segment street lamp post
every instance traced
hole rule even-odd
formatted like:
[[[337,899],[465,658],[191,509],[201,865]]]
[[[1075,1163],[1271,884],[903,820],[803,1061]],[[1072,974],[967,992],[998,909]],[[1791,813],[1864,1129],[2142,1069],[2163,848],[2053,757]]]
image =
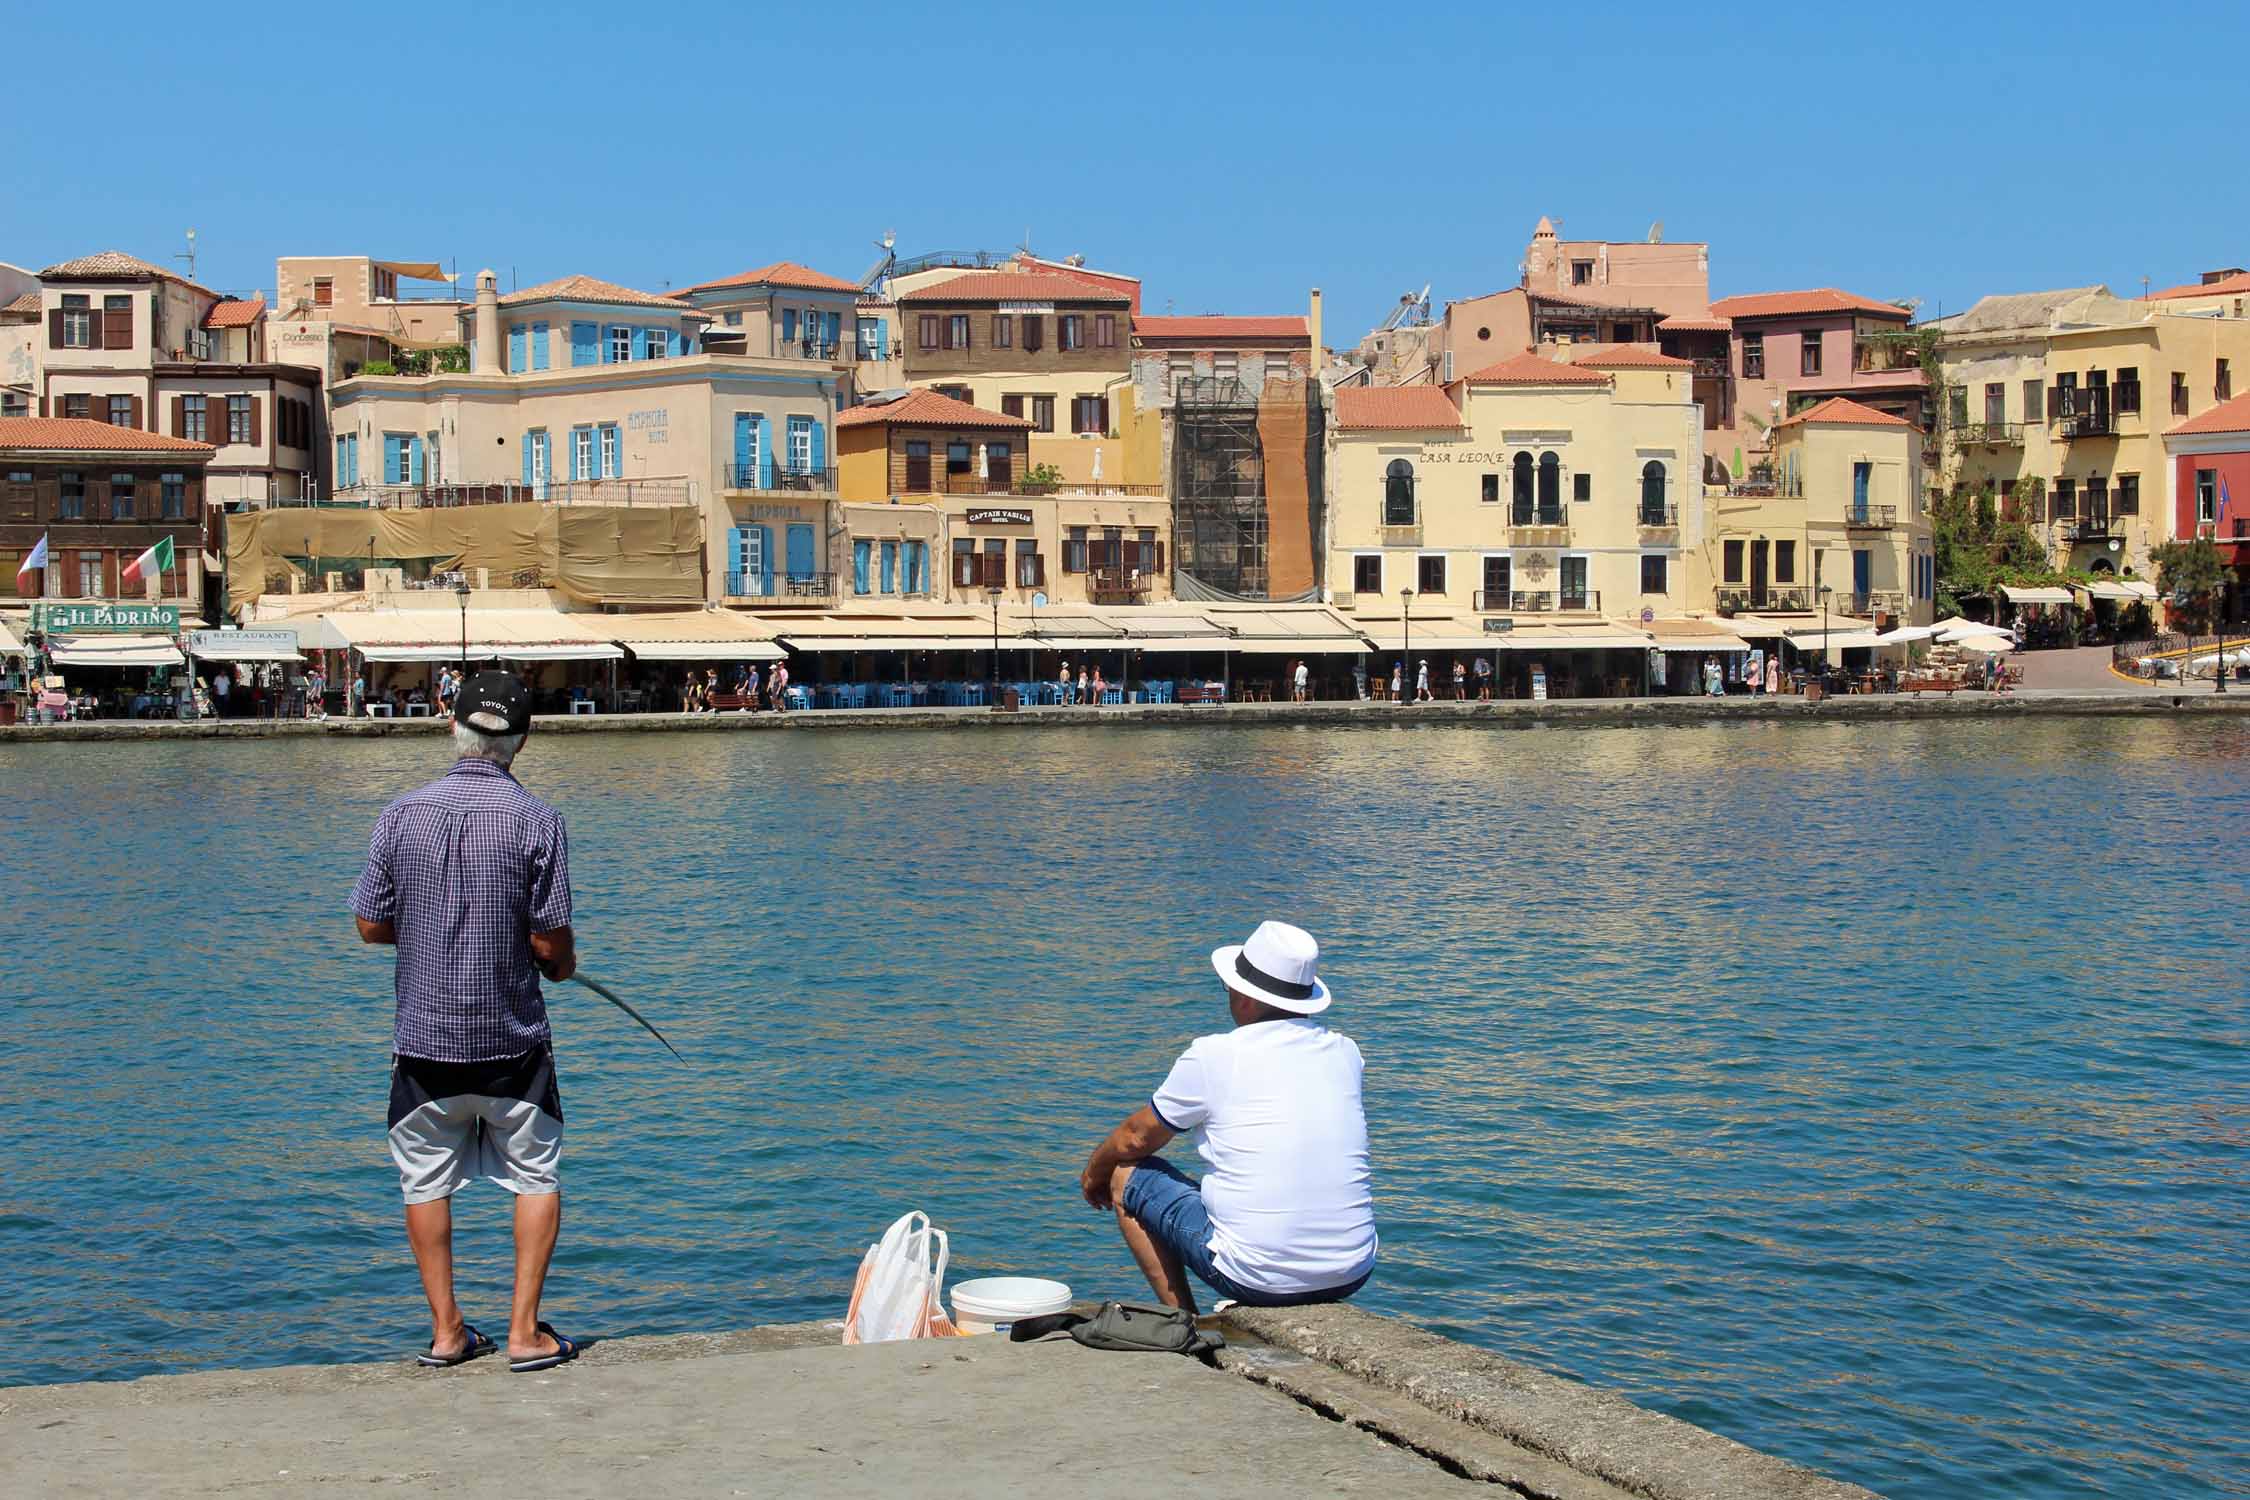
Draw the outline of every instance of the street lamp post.
[[[1821,674],[1824,688],[1829,659],[1829,617],[1830,597],[1834,591],[1831,586],[1823,584],[1818,589],[1822,612]]]
[[[1409,684],[1414,681],[1411,654],[1411,602],[1415,591],[1410,587],[1403,587],[1400,591],[1402,606],[1402,651],[1399,676],[1402,691],[1408,690]]]
[[[997,709],[1001,707],[998,667],[999,648],[998,607],[1003,590],[996,582],[986,585],[986,592],[991,606],[993,631],[991,661],[991,691],[993,708]]]
[[[460,646],[460,668],[465,678],[467,665],[466,644],[466,609],[471,596],[471,588],[464,578],[454,589],[460,612],[461,631]]]

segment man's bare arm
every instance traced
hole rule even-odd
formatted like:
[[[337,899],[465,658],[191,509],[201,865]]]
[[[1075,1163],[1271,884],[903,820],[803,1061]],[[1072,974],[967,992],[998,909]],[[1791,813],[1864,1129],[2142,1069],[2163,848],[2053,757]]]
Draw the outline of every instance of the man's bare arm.
[[[574,935],[571,927],[564,926],[544,933],[531,933],[530,943],[536,962],[547,980],[558,983],[569,980],[576,970]]]
[[[355,920],[360,938],[363,943],[373,945],[394,945],[396,941],[395,923],[386,922],[371,922],[355,915]]]
[[[1163,1123],[1151,1105],[1143,1105],[1118,1125],[1093,1153],[1082,1175],[1081,1191],[1087,1202],[1098,1210],[1111,1207],[1111,1180],[1116,1168],[1144,1159],[1161,1150],[1176,1133]]]

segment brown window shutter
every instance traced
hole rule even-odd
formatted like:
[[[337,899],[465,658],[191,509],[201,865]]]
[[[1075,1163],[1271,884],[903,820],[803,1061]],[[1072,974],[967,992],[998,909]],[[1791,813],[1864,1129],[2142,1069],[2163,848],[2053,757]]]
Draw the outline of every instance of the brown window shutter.
[[[1019,394],[1009,394],[1003,395],[1001,405],[1003,414],[1015,417],[1022,417],[1024,412],[1024,397]]]
[[[131,396],[131,424],[135,430],[145,430],[144,411],[144,398],[138,395]]]
[[[97,305],[91,305],[88,311],[89,347],[93,349],[105,349],[105,314],[103,309]],[[90,304],[98,302],[99,298],[89,298]]]
[[[185,397],[177,395],[172,398],[171,419],[171,436],[185,437]]]
[[[248,402],[248,442],[254,446],[261,443],[261,401],[253,395]]]
[[[1160,541],[1155,544],[1155,558],[1152,571],[1160,575],[1165,572],[1165,544]]]
[[[50,311],[49,318],[49,348],[56,349],[64,348],[64,314],[59,307]]]
[[[1106,395],[1099,398],[1099,417],[1101,432],[1105,435],[1110,431],[1110,401]]]
[[[129,348],[131,344],[131,308],[112,309],[105,306],[101,314],[104,330],[104,347],[120,349]]]

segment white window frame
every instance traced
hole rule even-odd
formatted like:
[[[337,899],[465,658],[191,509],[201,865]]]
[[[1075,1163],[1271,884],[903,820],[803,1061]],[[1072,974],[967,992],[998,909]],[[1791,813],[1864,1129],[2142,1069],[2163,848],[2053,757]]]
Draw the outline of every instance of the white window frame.
[[[573,452],[572,473],[575,479],[588,479],[595,477],[594,458],[595,454],[593,426],[576,427],[572,433]]]
[[[620,428],[613,424],[602,424],[597,428],[600,466],[598,478],[622,478],[622,445]]]
[[[744,483],[754,483],[761,465],[762,436],[766,420],[762,412],[747,413],[749,420],[747,456],[747,465],[751,478]]]
[[[812,444],[813,418],[801,415],[793,415],[787,418],[786,428],[787,442],[787,472],[794,474],[809,474],[812,470]]]
[[[629,325],[613,325],[609,331],[611,362],[630,362],[633,358],[633,327]]]
[[[2190,480],[2195,486],[2196,519],[2198,525],[2215,524],[2218,484],[2218,470],[2214,465],[2209,471],[2212,475],[2212,482],[2208,490],[2203,487],[2199,473]]]
[[[763,571],[763,530],[754,525],[737,528],[734,543],[733,571],[747,579],[759,576]]]

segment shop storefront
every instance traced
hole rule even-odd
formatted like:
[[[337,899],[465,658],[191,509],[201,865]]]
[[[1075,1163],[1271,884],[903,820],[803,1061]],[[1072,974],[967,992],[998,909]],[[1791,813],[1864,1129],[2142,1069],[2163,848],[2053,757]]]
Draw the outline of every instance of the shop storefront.
[[[170,716],[192,697],[179,642],[181,615],[177,605],[99,601],[40,601],[31,605],[23,644],[28,648],[32,715],[41,718],[113,718]]]

